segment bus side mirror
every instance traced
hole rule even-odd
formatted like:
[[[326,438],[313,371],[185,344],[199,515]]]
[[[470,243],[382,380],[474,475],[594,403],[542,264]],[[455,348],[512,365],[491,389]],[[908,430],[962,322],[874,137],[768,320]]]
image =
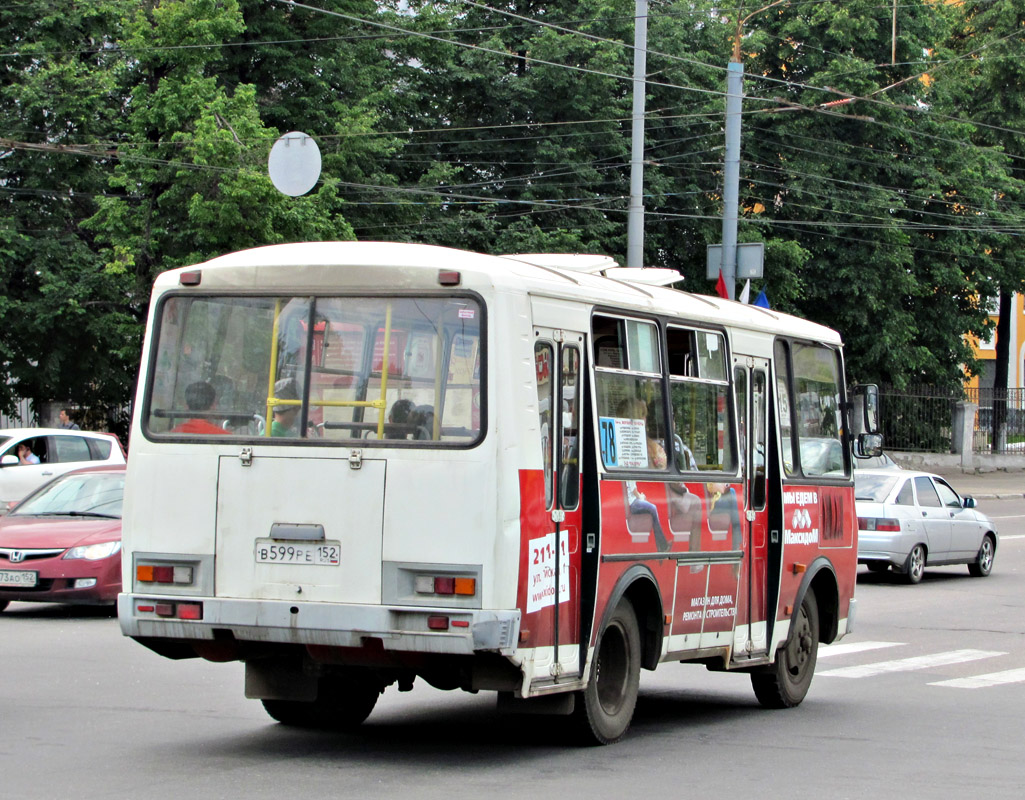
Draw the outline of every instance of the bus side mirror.
[[[878,386],[873,384],[861,384],[853,387],[853,397],[855,408],[860,408],[860,428],[864,433],[875,434],[880,433],[879,412],[879,393]]]
[[[875,433],[860,433],[855,441],[855,456],[859,458],[876,457],[882,455],[883,442],[883,438],[881,434]]]

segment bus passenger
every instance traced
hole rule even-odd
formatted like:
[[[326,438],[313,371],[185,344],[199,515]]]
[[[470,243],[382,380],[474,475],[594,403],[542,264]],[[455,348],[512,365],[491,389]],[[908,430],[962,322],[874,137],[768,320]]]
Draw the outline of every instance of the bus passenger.
[[[434,422],[434,408],[430,405],[419,405],[410,413],[409,422],[414,425],[414,439],[421,440],[429,440],[433,439]]]
[[[216,394],[214,388],[208,383],[204,381],[197,381],[188,385],[185,390],[185,402],[188,409],[194,412],[205,412],[211,410],[215,404]],[[172,428],[171,432],[201,435],[211,434],[216,435],[226,435],[227,431],[213,423],[208,419],[196,416]]]
[[[287,437],[296,435],[295,428],[300,406],[293,404],[280,404],[273,407],[273,417],[271,427],[271,437]],[[294,378],[286,378],[276,381],[274,388],[275,400],[299,400]]]
[[[406,398],[402,398],[395,401],[389,412],[388,421],[395,426],[386,434],[386,438],[393,439],[408,439],[408,427],[411,422],[410,418],[414,409],[414,403],[410,400]]]
[[[639,398],[628,398],[619,405],[619,415],[624,418],[644,420],[648,462],[648,468],[666,469],[666,457],[665,450],[659,442],[647,435],[647,403]],[[652,522],[652,529],[659,552],[666,552],[671,549],[672,544],[665,535],[658,516],[657,507],[646,499],[645,495],[638,490],[636,481],[626,481],[629,513],[649,516]]]

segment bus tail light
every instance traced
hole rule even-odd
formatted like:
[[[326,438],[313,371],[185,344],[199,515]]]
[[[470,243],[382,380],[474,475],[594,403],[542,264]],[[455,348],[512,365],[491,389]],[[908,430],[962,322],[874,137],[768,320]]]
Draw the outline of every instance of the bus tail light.
[[[418,575],[414,580],[414,588],[417,594],[476,596],[476,578],[468,577]]]
[[[889,518],[880,518],[862,517],[858,516],[858,523],[859,530],[889,532],[899,532],[901,529],[900,520]]]
[[[185,585],[193,584],[194,571],[192,566],[160,564],[136,564],[136,579],[138,583]]]
[[[163,618],[196,621],[203,620],[203,608],[202,603],[188,602],[158,601],[154,603],[138,604],[135,611],[142,613],[151,613]]]

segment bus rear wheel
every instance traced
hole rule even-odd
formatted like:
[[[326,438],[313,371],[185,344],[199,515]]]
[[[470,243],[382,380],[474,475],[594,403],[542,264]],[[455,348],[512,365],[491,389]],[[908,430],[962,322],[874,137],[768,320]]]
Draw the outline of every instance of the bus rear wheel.
[[[787,642],[777,652],[775,662],[751,673],[752,684],[756,697],[763,706],[769,708],[787,708],[799,705],[805,697],[810,687],[816,665],[819,636],[819,620],[818,609],[813,590],[809,588],[792,622]]]
[[[367,679],[332,676],[320,679],[317,699],[313,701],[302,701],[267,699],[262,700],[263,707],[271,717],[282,724],[299,727],[341,731],[356,729],[367,718],[374,708],[381,693],[381,686]]]
[[[631,603],[624,599],[615,609],[601,633],[591,667],[588,685],[579,695],[576,710],[576,719],[583,741],[590,744],[611,744],[621,740],[629,727],[636,704],[638,694],[641,653],[640,635],[636,614]]]

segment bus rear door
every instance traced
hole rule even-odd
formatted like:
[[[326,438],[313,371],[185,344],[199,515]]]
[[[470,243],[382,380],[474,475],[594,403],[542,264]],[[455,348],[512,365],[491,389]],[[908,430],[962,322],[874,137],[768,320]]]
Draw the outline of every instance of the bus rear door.
[[[535,325],[534,359],[537,384],[543,491],[538,486],[536,502],[545,508],[532,516],[539,521],[536,529],[524,531],[526,546],[526,569],[521,578],[526,587],[524,628],[531,631],[536,652],[534,683],[544,683],[580,675],[580,562],[581,528],[580,476],[581,374],[584,334]]]

